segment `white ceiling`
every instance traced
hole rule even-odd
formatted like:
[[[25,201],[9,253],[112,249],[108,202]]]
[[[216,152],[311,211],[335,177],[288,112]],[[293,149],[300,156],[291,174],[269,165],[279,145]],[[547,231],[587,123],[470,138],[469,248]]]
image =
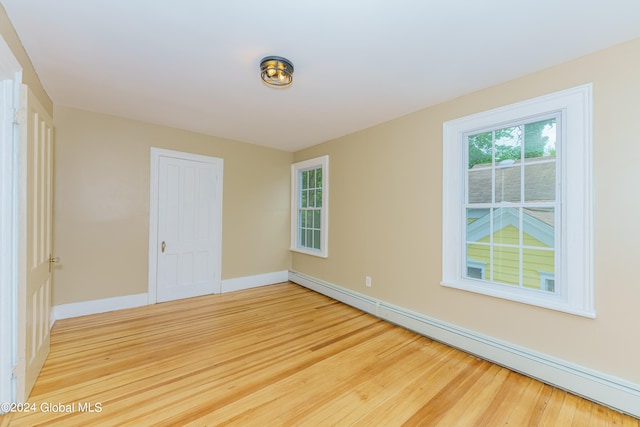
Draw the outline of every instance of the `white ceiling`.
[[[45,88],[55,104],[104,113],[292,151],[348,134],[435,104],[548,67],[640,36],[640,0],[283,0],[275,1],[241,0],[1,0]],[[285,89],[268,88],[259,78],[259,60],[266,55],[281,55],[291,60],[295,68],[293,85]]]

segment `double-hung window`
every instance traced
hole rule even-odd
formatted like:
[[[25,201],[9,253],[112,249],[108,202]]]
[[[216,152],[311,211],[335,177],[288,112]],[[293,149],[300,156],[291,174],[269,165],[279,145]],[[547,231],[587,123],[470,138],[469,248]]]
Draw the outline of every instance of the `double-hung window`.
[[[540,270],[555,273],[556,257],[559,253],[556,246],[559,218],[559,201],[561,194],[557,191],[559,171],[557,159],[558,127],[561,114],[557,113],[523,119],[497,127],[463,134],[464,153],[467,161],[464,177],[465,251],[466,278],[478,278],[475,270],[480,263],[486,266],[484,280],[521,288],[541,289]]]
[[[591,85],[587,85],[444,123],[443,228],[443,285],[592,317],[594,313],[593,303],[592,246]]]
[[[292,164],[292,203],[291,222],[292,226],[291,239],[291,250],[317,256],[328,257],[328,156],[320,157]]]

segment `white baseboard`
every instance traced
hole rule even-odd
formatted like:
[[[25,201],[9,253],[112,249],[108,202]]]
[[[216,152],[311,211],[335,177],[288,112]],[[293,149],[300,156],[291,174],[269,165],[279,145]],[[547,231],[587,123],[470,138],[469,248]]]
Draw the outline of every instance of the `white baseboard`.
[[[147,292],[140,294],[108,298],[60,305],[52,307],[51,314],[51,326],[57,320],[130,308],[142,306],[150,304]],[[288,281],[288,270],[265,274],[222,280],[221,287],[221,293],[229,292]]]
[[[633,416],[640,417],[640,385],[618,378],[538,352],[503,341],[396,306],[301,273],[289,271],[289,280],[315,291],[388,321],[480,357],[562,389]]]
[[[289,280],[289,272],[286,270],[276,272],[230,279],[221,280],[221,293],[225,293],[235,291],[247,289],[279,283],[286,282]]]
[[[52,308],[52,315],[53,321],[63,319],[118,310],[143,306],[148,304],[148,293],[129,295],[89,301],[59,305]]]

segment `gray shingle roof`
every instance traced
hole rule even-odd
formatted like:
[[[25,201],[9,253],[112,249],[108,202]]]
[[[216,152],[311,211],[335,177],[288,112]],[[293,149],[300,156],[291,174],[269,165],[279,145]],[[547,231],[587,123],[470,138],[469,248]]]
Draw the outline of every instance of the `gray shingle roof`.
[[[526,159],[524,166],[524,202],[555,202],[556,165],[555,158],[551,157],[550,161],[540,162],[540,158]],[[520,202],[522,189],[522,169],[520,159],[504,166],[504,162],[495,168],[495,189],[496,203],[503,202]],[[472,167],[469,171],[469,203],[492,203],[492,171],[491,164],[479,164]]]

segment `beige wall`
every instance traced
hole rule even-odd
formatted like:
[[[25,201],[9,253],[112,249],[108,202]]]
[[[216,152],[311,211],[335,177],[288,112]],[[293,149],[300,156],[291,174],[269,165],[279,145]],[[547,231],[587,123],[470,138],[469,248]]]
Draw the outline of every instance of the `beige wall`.
[[[23,69],[22,74],[23,83],[28,85],[34,94],[48,113],[53,116],[53,105],[51,100],[43,88],[32,64],[19,38],[2,5],[0,5],[0,33],[18,61]]]
[[[55,121],[56,128],[54,194],[54,249],[61,262],[54,271],[53,305],[143,293],[148,291],[148,254],[150,146],[224,158],[222,280],[290,269],[289,236],[289,170],[293,155],[286,152],[80,110],[55,106]]]
[[[438,105],[372,128],[295,153],[295,161],[326,154],[330,154],[330,214],[329,259],[323,259],[295,253],[292,264],[294,270],[481,333],[638,383],[640,379],[638,356],[640,352],[640,289],[637,269],[640,235],[638,184],[640,180],[640,142],[640,39],[580,59]],[[445,121],[590,82],[594,85],[595,248],[594,255],[596,320],[448,288],[441,287],[442,199],[442,125]],[[372,276],[373,288],[364,287],[364,275]]]

